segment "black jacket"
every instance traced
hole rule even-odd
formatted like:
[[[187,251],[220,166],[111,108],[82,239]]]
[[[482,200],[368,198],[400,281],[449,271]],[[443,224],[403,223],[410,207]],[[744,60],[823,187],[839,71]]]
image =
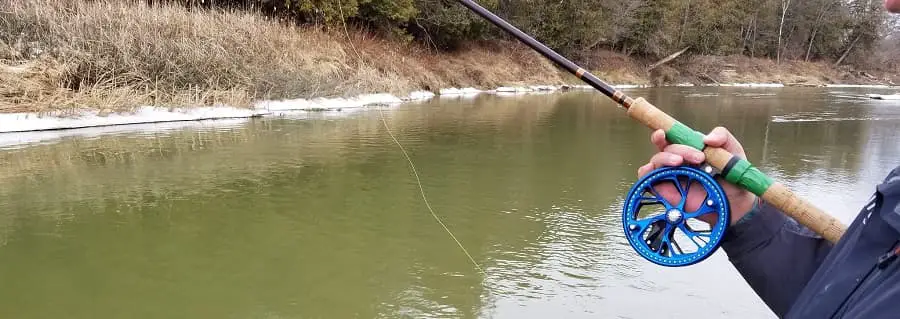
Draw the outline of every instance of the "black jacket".
[[[797,223],[773,207],[762,203],[748,220],[731,227],[723,241],[722,247],[737,270],[775,314],[784,318],[900,318],[900,259],[893,255],[900,239],[900,167],[896,167],[876,188],[876,192],[854,220],[840,241],[833,246],[828,242]]]

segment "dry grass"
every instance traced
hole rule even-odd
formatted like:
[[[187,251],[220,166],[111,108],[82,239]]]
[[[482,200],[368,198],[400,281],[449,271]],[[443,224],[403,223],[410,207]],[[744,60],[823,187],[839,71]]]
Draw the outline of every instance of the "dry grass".
[[[342,96],[381,92],[404,94],[414,90],[432,90],[450,87],[488,88],[518,85],[576,83],[574,77],[560,72],[550,62],[518,42],[471,43],[457,52],[439,53],[421,45],[395,42],[355,29],[325,31],[282,24],[255,12],[192,10],[179,6],[161,5],[148,6],[141,0],[0,0],[0,112],[50,112],[92,109],[101,112],[126,111],[140,105],[177,106],[200,106],[222,104],[248,107],[256,100]],[[836,69],[827,64],[790,61],[778,66],[771,60],[742,57],[683,57],[649,74],[643,69],[648,63],[620,54],[602,50],[583,57],[583,65],[609,83],[668,84],[679,82],[707,83],[711,78],[721,82],[846,83],[865,83],[866,79],[847,70]]]
[[[253,100],[307,97],[342,96],[376,92],[404,93],[415,90],[457,86],[493,86],[506,83],[560,83],[563,77],[547,61],[517,44],[490,47],[478,46],[452,54],[437,54],[415,45],[389,42],[359,31],[328,33],[279,23],[252,12],[194,10],[168,5],[149,6],[140,1],[114,0],[0,0],[0,112],[88,109],[126,110],[144,104],[173,106],[225,104],[248,107]]]
[[[594,71],[595,75],[607,82],[615,84],[649,84],[648,74],[645,70],[646,66],[654,61],[639,61],[622,53],[605,50],[595,50],[584,54],[582,58],[586,60],[585,67]]]

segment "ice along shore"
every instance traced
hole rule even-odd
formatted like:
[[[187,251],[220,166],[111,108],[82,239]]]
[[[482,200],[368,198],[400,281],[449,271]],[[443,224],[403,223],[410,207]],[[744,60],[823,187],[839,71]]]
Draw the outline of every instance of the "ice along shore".
[[[166,108],[149,106],[139,107],[134,112],[99,115],[96,111],[86,111],[76,114],[0,113],[0,134],[8,134],[116,126],[157,123],[214,120],[276,116],[297,112],[348,110],[379,106],[394,106],[409,102],[422,101],[438,97],[474,96],[481,94],[493,94],[501,96],[542,93],[548,93],[571,90],[593,90],[589,85],[541,85],[525,87],[500,87],[490,90],[482,90],[474,88],[448,88],[439,90],[438,94],[427,91],[416,91],[401,97],[385,93],[359,95],[351,98],[325,98],[258,101],[252,108],[241,108],[223,105],[217,106],[174,108]],[[729,84],[716,84],[707,86],[776,88],[786,86],[780,83],[733,83]],[[882,85],[852,85],[830,84],[825,87],[884,88],[894,88]],[[650,86],[626,84],[613,86],[619,89],[644,88]],[[686,83],[675,86],[695,86]]]

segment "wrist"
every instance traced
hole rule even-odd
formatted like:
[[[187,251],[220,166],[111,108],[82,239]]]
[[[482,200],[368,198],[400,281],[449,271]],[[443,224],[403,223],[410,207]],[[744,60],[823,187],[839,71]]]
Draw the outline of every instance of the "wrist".
[[[734,201],[731,208],[731,224],[735,225],[744,221],[752,217],[753,213],[758,209],[761,199],[754,194],[748,192],[747,194]]]

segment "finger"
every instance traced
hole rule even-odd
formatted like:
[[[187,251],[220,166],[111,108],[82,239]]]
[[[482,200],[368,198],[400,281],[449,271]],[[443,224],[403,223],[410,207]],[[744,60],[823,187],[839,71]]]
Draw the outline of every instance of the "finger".
[[[654,168],[652,163],[648,163],[638,168],[638,178],[641,178],[653,170]]]
[[[724,148],[728,141],[731,134],[726,128],[722,127],[715,127],[710,133],[704,137],[704,143],[710,146]]]
[[[677,166],[683,164],[683,158],[679,155],[671,153],[665,152],[660,152],[651,157],[650,163],[653,165],[653,169],[668,166]]]
[[[733,135],[725,127],[715,127],[704,139],[704,143],[710,146],[722,148],[739,157],[744,158],[745,154],[741,145]]]
[[[694,164],[698,164],[702,163],[705,159],[705,154],[702,152],[692,147],[686,145],[676,144],[672,144],[665,147],[664,152],[670,153],[681,156],[685,160],[690,163]]]
[[[661,129],[657,130],[655,130],[651,135],[651,142],[656,146],[658,151],[662,152],[665,148],[669,144],[665,137],[665,132]]]

